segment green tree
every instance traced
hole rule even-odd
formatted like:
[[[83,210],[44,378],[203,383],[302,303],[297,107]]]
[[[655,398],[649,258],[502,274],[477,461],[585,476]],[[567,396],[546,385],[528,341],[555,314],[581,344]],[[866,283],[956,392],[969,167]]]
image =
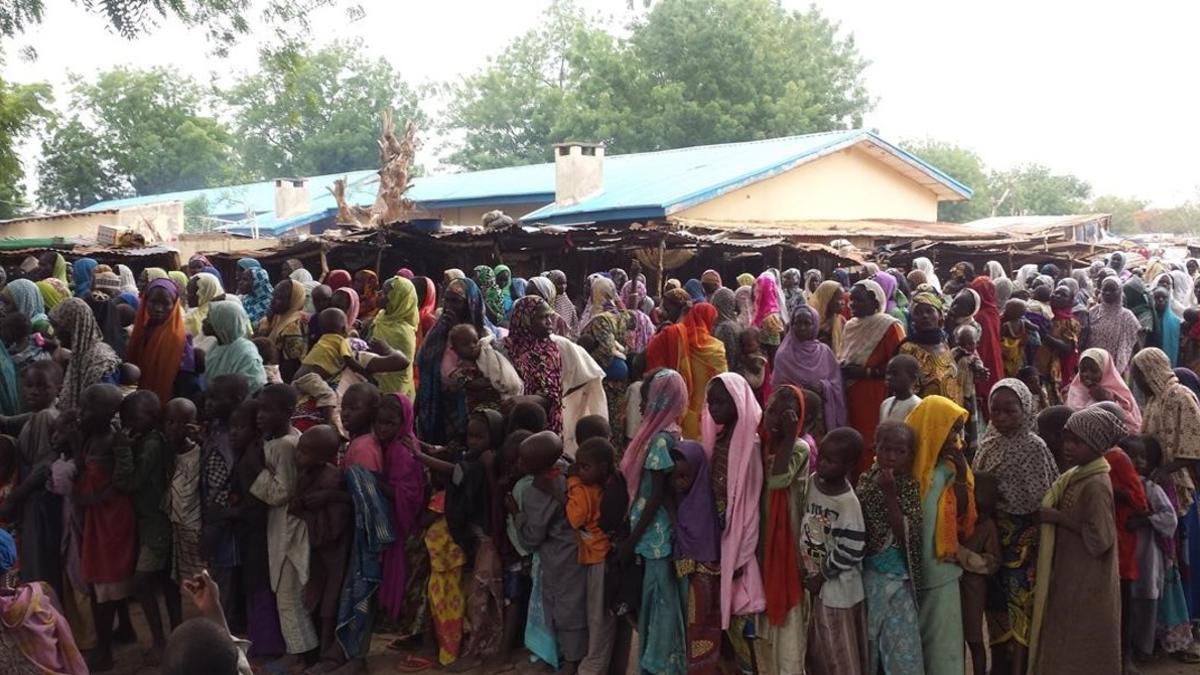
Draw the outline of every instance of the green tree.
[[[230,134],[216,118],[205,114],[206,99],[203,89],[191,79],[169,69],[135,70],[119,68],[100,74],[93,83],[75,79],[69,115],[43,140],[39,200],[59,208],[77,208],[115,193],[150,194],[198,188],[224,183],[239,177]]]
[[[993,173],[990,179],[990,188],[993,198],[993,213],[999,216],[1030,215],[1059,215],[1080,213],[1087,210],[1091,189],[1089,184],[1076,176],[1068,174],[1055,174],[1047,167],[1035,163],[1004,171]]]
[[[1147,201],[1133,197],[1121,197],[1113,195],[1101,195],[1092,200],[1089,210],[1096,213],[1108,213],[1112,215],[1110,227],[1114,233],[1137,233],[1140,229],[1135,218],[1147,207]]]
[[[861,77],[866,64],[851,37],[841,37],[838,26],[814,8],[801,12],[786,11],[777,0],[663,0],[632,22],[627,38],[618,39],[568,0],[552,4],[540,26],[518,38],[483,70],[449,87],[450,104],[445,119],[445,130],[463,141],[449,161],[473,169],[549,160],[551,143],[572,139],[604,141],[614,153],[646,151],[701,144],[753,140],[857,126],[871,104]]]
[[[45,106],[50,101],[50,87],[44,84],[26,85],[10,83],[0,79],[0,219],[13,217],[25,208],[24,167],[16,149],[19,140],[29,134],[47,113]]]
[[[981,158],[971,150],[952,144],[931,139],[919,141],[909,141],[902,143],[903,148],[975,191],[971,200],[957,202],[940,202],[938,206],[938,221],[963,223],[991,216],[992,198],[986,168]]]
[[[374,167],[379,163],[378,139],[383,109],[393,109],[399,122],[414,117],[422,121],[416,94],[383,58],[371,60],[360,55],[356,45],[338,45],[311,52],[306,51],[262,56],[258,72],[245,76],[222,97],[233,113],[233,125],[246,172],[257,178],[324,174]]]

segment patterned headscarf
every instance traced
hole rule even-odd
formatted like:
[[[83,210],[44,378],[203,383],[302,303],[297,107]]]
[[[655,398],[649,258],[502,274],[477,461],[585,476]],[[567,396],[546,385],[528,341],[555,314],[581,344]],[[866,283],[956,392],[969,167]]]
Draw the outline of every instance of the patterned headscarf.
[[[1115,446],[1126,434],[1124,423],[1113,413],[1097,405],[1093,405],[1072,414],[1066,423],[1066,429],[1085,443],[1094,451],[1102,455]]]
[[[33,323],[47,319],[43,298],[36,284],[28,279],[18,278],[9,283],[4,289],[18,311],[26,315]]]
[[[1008,435],[1001,434],[993,425],[989,424],[974,462],[973,470],[992,474],[997,478],[1001,494],[1000,511],[1011,514],[1030,514],[1039,509],[1043,497],[1058,476],[1057,466],[1046,444],[1036,433],[1036,415],[1033,395],[1023,382],[1014,378],[1000,379],[992,388],[990,396],[994,397],[1001,390],[1011,391],[1019,400],[1023,416],[1019,428]]]
[[[562,359],[558,347],[549,336],[543,337],[535,336],[533,331],[539,314],[550,309],[548,304],[543,298],[536,296],[525,296],[514,304],[508,335],[505,341],[505,351],[524,384],[526,394],[544,396],[551,404],[548,419],[548,429],[557,433],[562,433]]]
[[[485,307],[494,317],[504,317],[504,308],[503,293],[497,285],[495,279],[495,274],[492,268],[485,265],[481,265],[474,268],[475,281],[483,295]]]
[[[267,271],[260,266],[254,266],[247,269],[252,277],[252,284],[251,291],[240,298],[252,325],[256,325],[269,314],[270,307],[273,291]]]
[[[242,257],[237,262],[237,266],[242,270],[261,268],[261,264],[256,258]]]
[[[75,409],[84,390],[116,370],[122,361],[103,338],[103,334],[90,307],[80,298],[67,298],[50,313],[51,322],[66,330],[70,336],[71,359],[68,364],[59,397],[59,408],[65,410]]]
[[[374,271],[364,269],[356,272],[354,276],[355,286],[361,284],[362,288],[359,292],[360,300],[360,318],[373,318],[380,307],[379,291],[380,285],[378,277]]]

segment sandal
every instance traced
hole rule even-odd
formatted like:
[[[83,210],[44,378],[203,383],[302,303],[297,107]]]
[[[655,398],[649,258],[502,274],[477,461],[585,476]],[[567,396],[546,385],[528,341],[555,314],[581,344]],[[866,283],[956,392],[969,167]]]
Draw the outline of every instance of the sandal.
[[[414,673],[437,668],[437,664],[432,660],[416,654],[405,654],[400,658],[395,667],[396,671],[404,673]]]

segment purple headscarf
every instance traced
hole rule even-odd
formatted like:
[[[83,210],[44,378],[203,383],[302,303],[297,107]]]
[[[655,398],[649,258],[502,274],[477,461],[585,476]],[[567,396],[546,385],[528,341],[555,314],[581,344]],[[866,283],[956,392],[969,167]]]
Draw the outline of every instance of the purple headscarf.
[[[783,339],[776,353],[771,383],[773,389],[788,385],[810,389],[821,394],[823,402],[823,411],[826,428],[831,429],[845,425],[847,416],[844,398],[843,380],[839,362],[830,347],[817,339],[820,322],[816,309],[808,305],[797,303],[797,312],[806,312],[811,319],[812,333],[804,339],[797,338],[793,330],[789,329]]]
[[[694,467],[694,479],[691,489],[680,500],[678,505],[674,547],[675,557],[682,559],[688,559],[698,562],[717,562],[720,558],[720,536],[717,530],[717,519],[708,461],[702,443],[684,440],[678,442],[674,448]]]
[[[897,290],[898,284],[894,276],[886,272],[879,272],[873,276],[873,280],[880,285],[884,292],[887,302],[884,312],[890,314],[896,310],[897,306],[894,299]]]

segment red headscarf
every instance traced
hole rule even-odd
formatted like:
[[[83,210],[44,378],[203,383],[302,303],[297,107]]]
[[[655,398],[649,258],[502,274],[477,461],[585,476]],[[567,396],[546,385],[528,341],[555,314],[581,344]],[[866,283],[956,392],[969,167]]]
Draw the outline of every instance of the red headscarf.
[[[989,399],[991,388],[1004,374],[1004,367],[1000,344],[1000,314],[996,301],[996,293],[994,284],[988,276],[977,276],[969,285],[980,297],[979,309],[974,318],[981,328],[978,343],[978,353],[989,374],[987,378],[976,378],[977,399],[984,407]]]
[[[355,282],[361,283],[362,289],[359,294],[361,303],[360,313],[362,317],[367,318],[373,317],[379,308],[377,302],[377,298],[380,284],[378,277],[374,271],[364,269],[356,272],[354,276]]]
[[[784,625],[789,610],[803,602],[803,594],[795,543],[800,523],[791,521],[790,504],[791,494],[790,485],[777,489],[769,489],[769,479],[773,461],[769,454],[774,450],[765,414],[761,436],[764,460],[767,464],[764,473],[767,479],[763,488],[768,490],[764,529],[763,581],[766,601],[766,614],[770,624],[776,626]],[[776,391],[791,390],[798,403],[799,412],[796,435],[799,439],[803,434],[805,407],[803,391],[793,385],[784,385]]]
[[[352,279],[349,273],[345,270],[338,269],[330,272],[326,277],[324,282],[330,289],[335,291],[341,288],[347,287],[352,285]]]

